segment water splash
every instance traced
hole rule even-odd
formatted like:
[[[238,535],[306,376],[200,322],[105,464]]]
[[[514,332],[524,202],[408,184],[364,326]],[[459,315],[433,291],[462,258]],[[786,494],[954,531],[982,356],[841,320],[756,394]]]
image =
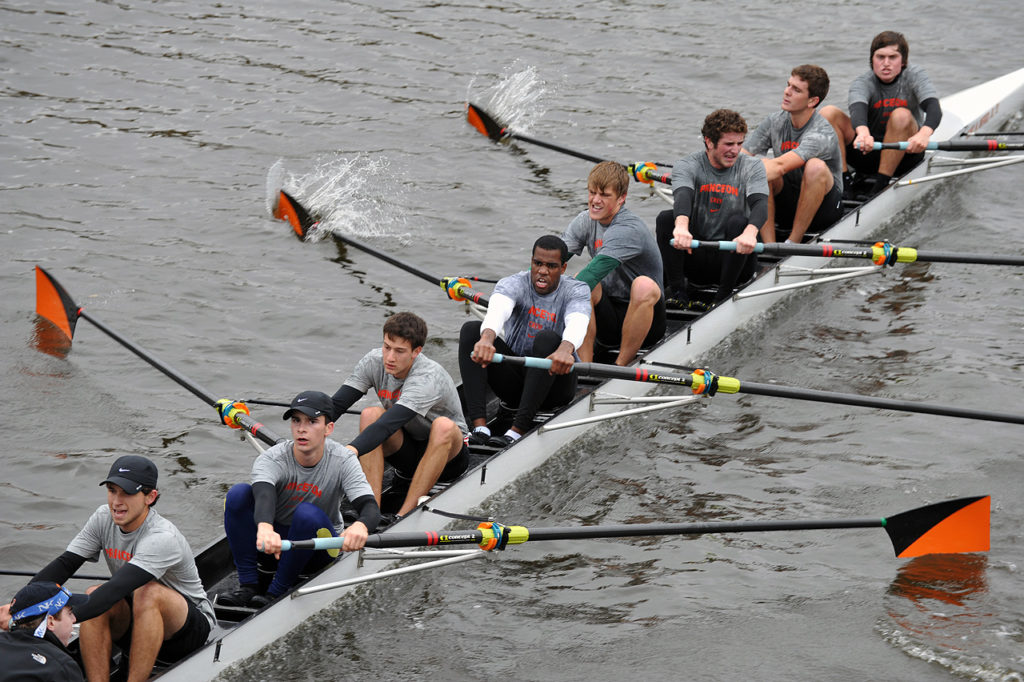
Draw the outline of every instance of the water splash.
[[[318,227],[307,236],[307,241],[318,241],[334,233],[365,238],[387,237],[408,240],[406,212],[400,202],[403,190],[387,159],[360,155],[350,159],[335,155],[316,158],[309,172],[302,174],[289,171],[282,160],[275,162],[267,172],[266,201],[268,212],[272,214],[279,190],[283,189],[294,196],[319,220]]]
[[[515,131],[525,133],[547,112],[542,100],[557,91],[557,86],[548,83],[539,76],[536,67],[523,64],[518,60],[506,67],[498,82],[486,89],[479,95],[471,96],[478,77],[472,79],[467,89],[467,101],[473,101],[479,104],[505,126]]]

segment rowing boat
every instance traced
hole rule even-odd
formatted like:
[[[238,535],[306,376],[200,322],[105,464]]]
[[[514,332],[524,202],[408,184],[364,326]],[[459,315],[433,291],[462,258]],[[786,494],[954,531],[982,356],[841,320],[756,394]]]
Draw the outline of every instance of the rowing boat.
[[[392,556],[383,561],[370,563],[371,551],[345,556],[286,596],[253,615],[243,610],[218,609],[220,624],[212,643],[163,673],[165,680],[209,680],[230,665],[242,661],[352,591],[350,583],[376,575],[400,561]],[[430,507],[464,514],[481,505],[486,499],[544,463],[581,432],[584,422],[614,414],[619,408],[581,397],[508,449],[481,462],[429,501]],[[799,273],[791,280],[797,284],[813,279],[817,263],[812,257],[792,256],[765,270],[733,297],[701,315],[682,322],[663,342],[644,356],[643,363],[699,364],[702,357],[739,328],[750,325],[791,294],[791,290],[774,286],[783,268]],[[984,130],[991,132],[1024,106],[1024,68],[943,99],[943,121],[935,137],[945,139]],[[831,240],[865,240],[935,185],[918,186],[928,173],[935,153],[929,152],[926,161],[874,198],[860,206],[819,237]],[[198,552],[197,563],[207,589],[212,589],[231,572],[230,554],[224,539]],[[384,533],[435,530],[444,522],[421,507]],[[640,383],[614,379],[600,385],[597,390],[628,398],[642,396],[651,389]],[[444,559],[438,563],[461,561],[482,554],[478,552]]]

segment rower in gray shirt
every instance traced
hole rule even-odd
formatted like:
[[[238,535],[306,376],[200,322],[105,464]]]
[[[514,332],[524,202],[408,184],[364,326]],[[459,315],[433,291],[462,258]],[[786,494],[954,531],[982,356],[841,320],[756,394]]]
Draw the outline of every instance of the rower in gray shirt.
[[[641,220],[624,207],[630,178],[624,167],[614,162],[602,162],[593,168],[588,177],[588,208],[573,219],[562,235],[570,253],[579,256],[585,247],[592,259],[575,277],[591,287],[597,341],[609,348],[619,347],[616,364],[627,365],[634,360],[641,347],[654,345],[665,333],[665,317],[661,257],[653,234]],[[594,355],[594,335],[589,332],[579,353],[581,359],[590,363]]]
[[[399,518],[411,512],[438,481],[451,482],[468,468],[468,449],[465,442],[467,428],[456,387],[448,371],[422,353],[427,337],[427,325],[420,317],[410,312],[400,312],[388,318],[383,327],[382,345],[365,354],[333,397],[334,412],[340,415],[371,390],[376,394],[380,405],[363,408],[360,418],[360,434],[346,446],[356,454],[379,503],[381,496],[385,460],[409,483],[405,498],[395,516]]]
[[[576,358],[575,352],[585,339],[591,316],[591,291],[585,283],[564,275],[569,256],[565,241],[554,235],[543,235],[534,242],[530,270],[502,278],[495,286],[484,320],[465,322],[460,333],[459,357],[467,414],[473,428],[468,440],[472,444],[506,448],[532,428],[537,411],[542,408],[551,409],[568,403],[576,392],[576,375],[571,370]],[[504,434],[492,435],[487,424],[487,387],[506,403],[517,408],[513,422]],[[506,363],[491,363],[496,352],[507,355],[543,357],[551,361],[550,370],[530,369]]]
[[[705,149],[687,156],[674,164],[672,173],[673,209],[660,212],[656,222],[657,240],[663,258],[667,294],[673,307],[705,309],[712,303],[729,297],[737,284],[753,276],[757,262],[754,253],[758,232],[765,222],[768,187],[764,163],[741,152],[748,126],[740,113],[727,109],[717,109],[706,116],[701,129]],[[690,248],[694,237],[706,241],[735,240],[736,251]]]
[[[805,64],[793,68],[783,93],[781,110],[768,116],[745,141],[744,152],[760,156],[770,150],[775,155],[763,158],[769,187],[768,218],[761,230],[762,242],[775,242],[777,237],[798,243],[803,240],[807,231],[820,232],[842,218],[842,152],[831,124],[819,115],[816,108],[829,92],[829,79],[824,69],[815,65]]]
[[[851,169],[850,178],[859,178],[859,189],[870,195],[885,189],[893,177],[907,172],[921,161],[927,145],[942,119],[942,111],[937,92],[923,69],[909,63],[909,46],[903,34],[893,31],[883,31],[873,38],[869,52],[871,69],[854,80],[849,89],[848,114],[833,105],[824,107],[821,113],[835,129],[844,155],[844,170]],[[874,150],[874,142],[881,141],[906,141],[906,149]]]

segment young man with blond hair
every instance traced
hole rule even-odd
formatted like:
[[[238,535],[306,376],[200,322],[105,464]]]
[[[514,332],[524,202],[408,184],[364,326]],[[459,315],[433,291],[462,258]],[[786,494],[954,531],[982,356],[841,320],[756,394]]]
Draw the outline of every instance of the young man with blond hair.
[[[608,161],[595,165],[588,177],[588,206],[569,225],[562,235],[570,253],[580,255],[585,247],[592,259],[575,277],[590,286],[593,312],[587,334],[577,353],[583,362],[593,361],[595,340],[610,348],[619,347],[615,364],[625,366],[632,362],[641,348],[658,342],[666,332],[665,301],[662,289],[662,261],[654,236],[641,219],[624,207],[630,179],[628,172],[621,164]]]

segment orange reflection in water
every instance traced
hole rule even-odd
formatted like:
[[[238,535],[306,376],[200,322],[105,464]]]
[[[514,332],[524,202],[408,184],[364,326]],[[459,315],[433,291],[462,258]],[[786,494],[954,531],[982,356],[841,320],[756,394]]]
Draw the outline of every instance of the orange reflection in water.
[[[897,625],[930,648],[938,647],[961,650],[978,627],[991,620],[992,614],[986,601],[988,590],[986,579],[989,558],[984,554],[934,554],[914,558],[902,566],[887,593],[887,612]]]

